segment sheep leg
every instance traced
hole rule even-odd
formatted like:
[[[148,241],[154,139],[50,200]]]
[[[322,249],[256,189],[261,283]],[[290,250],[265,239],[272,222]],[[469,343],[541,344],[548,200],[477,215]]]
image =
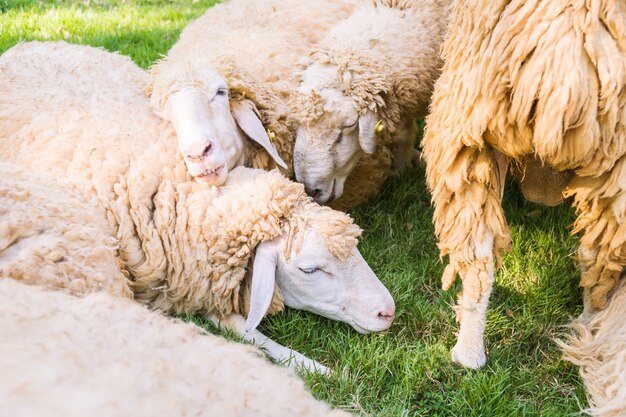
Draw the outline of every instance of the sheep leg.
[[[314,360],[310,359],[298,352],[279,344],[255,329],[246,332],[245,327],[245,318],[237,314],[233,314],[220,318],[215,315],[209,315],[208,317],[216,326],[224,328],[237,334],[244,340],[264,350],[272,359],[296,368],[302,368],[310,372],[318,372],[324,374],[329,374],[329,369]]]
[[[574,177],[565,191],[565,197],[573,196],[577,214],[574,231],[580,234],[579,258],[583,272],[580,284],[585,290],[585,311],[590,312],[607,307],[611,295],[617,285],[626,275],[626,213],[624,208],[626,199],[626,157],[622,157],[614,166],[611,172],[597,177]]]
[[[486,268],[486,275],[479,277],[481,273],[479,268],[469,268],[466,277],[474,276],[482,282],[482,293],[477,303],[473,296],[467,292],[460,294],[457,307],[457,316],[460,322],[460,327],[457,342],[452,351],[452,360],[465,367],[475,369],[482,367],[486,362],[486,356],[484,350],[484,334],[486,322],[486,314],[489,298],[492,291],[494,276],[493,245],[493,234],[487,232],[482,242],[476,246],[475,252],[477,257]]]
[[[434,221],[441,254],[450,256],[442,277],[442,287],[445,291],[450,288],[458,276],[462,279],[463,289],[457,308],[457,318],[460,323],[459,339],[452,353],[452,360],[465,367],[478,368],[485,364],[484,337],[486,311],[493,284],[495,263],[499,263],[502,252],[510,246],[510,236],[501,205],[502,191],[507,170],[506,158],[487,147],[466,146],[453,136],[440,136],[435,140],[427,134],[423,149],[427,165],[427,180],[432,191],[435,208]]]

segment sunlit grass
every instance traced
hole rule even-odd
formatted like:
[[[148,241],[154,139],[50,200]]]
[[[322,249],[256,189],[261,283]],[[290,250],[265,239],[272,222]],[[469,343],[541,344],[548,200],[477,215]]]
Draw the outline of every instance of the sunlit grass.
[[[443,264],[439,260],[431,222],[432,211],[422,168],[416,168],[390,180],[376,199],[351,213],[365,232],[360,247],[374,270],[394,295],[397,306],[397,318],[390,330],[382,334],[359,335],[348,326],[304,312],[289,310],[265,321],[260,329],[279,342],[296,349],[336,370],[333,376],[304,375],[308,385],[316,396],[342,408],[376,416],[575,416],[585,398],[576,368],[561,360],[559,351],[551,340],[559,334],[561,325],[581,311],[577,266],[570,256],[575,252],[576,240],[568,235],[567,227],[573,220],[572,212],[563,208],[546,208],[525,202],[514,185],[508,184],[505,207],[514,238],[513,251],[505,256],[491,300],[487,329],[488,366],[480,371],[465,370],[451,364],[449,352],[455,342],[456,325],[451,307],[460,284],[448,292],[440,291],[440,280]],[[0,0],[0,53],[23,40],[61,40],[99,46],[131,56],[144,69],[167,51],[187,22],[216,2],[212,0],[139,1]],[[190,319],[210,329],[210,325],[197,316]]]

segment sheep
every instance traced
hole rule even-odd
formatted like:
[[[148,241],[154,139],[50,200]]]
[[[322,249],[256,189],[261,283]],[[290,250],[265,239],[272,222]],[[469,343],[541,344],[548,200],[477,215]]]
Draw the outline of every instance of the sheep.
[[[610,298],[608,306],[603,310],[594,310],[588,307],[580,318],[569,325],[575,331],[565,339],[557,341],[559,345],[563,350],[565,359],[580,367],[580,374],[585,384],[589,397],[591,407],[586,412],[594,416],[603,417],[617,417],[626,415],[626,362],[623,355],[626,350],[626,327],[623,316],[626,309],[626,281],[622,280]],[[589,298],[590,292],[585,291],[584,296],[586,307],[592,303]]]
[[[590,303],[595,310],[605,308],[609,294],[624,273],[626,257],[626,11],[623,2],[608,0],[545,2],[534,0],[464,1],[457,3],[443,48],[444,65],[441,77],[436,83],[423,142],[427,179],[434,205],[434,224],[441,255],[450,257],[442,278],[443,289],[449,289],[458,274],[464,284],[459,299],[460,336],[452,352],[452,359],[465,367],[478,368],[486,363],[483,339],[487,306],[493,284],[495,264],[500,264],[503,251],[512,243],[501,204],[502,190],[509,161],[527,172],[540,166],[564,178],[556,180],[548,194],[571,198],[578,215],[572,232],[580,234],[579,258],[582,271],[581,286],[590,291]]]
[[[132,294],[126,277],[116,256],[117,244],[113,230],[106,220],[104,211],[94,198],[87,199],[78,191],[69,187],[64,187],[40,175],[28,175],[16,165],[0,161],[0,278],[11,278],[31,284],[40,284],[49,288],[62,290],[78,296],[94,291],[103,290],[120,297],[132,298]]]
[[[0,401],[4,414],[14,417],[39,416],[153,416],[158,415],[181,416],[309,416],[348,417],[348,412],[332,410],[325,404],[314,399],[293,371],[271,365],[251,346],[240,345],[206,333],[194,325],[169,318],[131,301],[102,291],[81,298],[8,279],[0,279],[0,367]]]
[[[277,170],[263,171],[239,167],[230,172],[223,187],[212,187],[192,180],[176,147],[176,136],[170,125],[154,114],[136,78],[145,75],[127,58],[95,48],[58,43],[33,42],[15,46],[0,57],[0,158],[74,186],[89,195],[97,197],[119,242],[119,259],[129,276],[135,299],[168,313],[177,314],[199,312],[250,340],[264,344],[272,356],[284,361],[292,355],[291,351],[269,340],[255,329],[263,316],[281,311],[285,305],[314,312],[326,317],[347,322],[359,332],[382,331],[392,324],[395,308],[392,297],[358,252],[357,243],[361,231],[348,215],[316,204],[308,198],[302,186],[283,177]],[[311,368],[325,369],[320,365],[296,353],[296,363]]]
[[[288,79],[297,60],[337,21],[349,15],[359,0],[322,0],[314,2],[303,2],[296,0],[233,0],[212,7],[202,16],[183,30],[179,39],[164,58],[151,67],[148,91],[152,105],[157,113],[174,125],[182,153],[191,175],[210,184],[219,185],[223,183],[229,170],[240,164],[270,170],[278,164],[288,176],[292,173],[293,133],[285,99],[292,91]],[[256,147],[244,146],[245,136],[264,146],[264,151]]]
[[[348,18],[337,24],[311,51],[299,64],[294,74],[295,92],[290,101],[290,107],[298,126],[294,151],[294,168],[296,180],[303,183],[308,193],[321,203],[329,203],[342,195],[347,178],[361,157],[382,150],[389,152],[394,170],[401,170],[412,161],[414,144],[417,133],[416,118],[425,114],[433,84],[439,73],[440,64],[439,49],[445,32],[449,2],[441,0],[411,1],[407,0],[373,1],[358,9]],[[384,175],[388,176],[393,171],[389,168]]]

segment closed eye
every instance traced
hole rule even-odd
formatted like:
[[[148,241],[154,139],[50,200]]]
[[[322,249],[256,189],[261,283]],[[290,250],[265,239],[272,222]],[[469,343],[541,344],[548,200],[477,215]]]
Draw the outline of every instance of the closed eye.
[[[309,268],[299,268],[303,273],[308,274],[312,274],[316,272],[321,271],[321,269],[317,267],[311,267]]]

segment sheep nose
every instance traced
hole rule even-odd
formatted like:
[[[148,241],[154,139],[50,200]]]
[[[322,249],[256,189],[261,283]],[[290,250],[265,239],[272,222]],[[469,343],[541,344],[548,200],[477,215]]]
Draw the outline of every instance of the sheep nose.
[[[213,147],[212,143],[208,142],[207,144],[199,155],[195,155],[189,154],[186,155],[186,158],[191,161],[202,161],[212,153]]]
[[[305,186],[305,190],[309,196],[315,198],[321,193],[321,189],[318,188],[312,189]]]
[[[393,320],[395,316],[395,306],[393,306],[393,307],[381,310],[377,313],[377,317],[382,320],[389,321],[393,321]]]

